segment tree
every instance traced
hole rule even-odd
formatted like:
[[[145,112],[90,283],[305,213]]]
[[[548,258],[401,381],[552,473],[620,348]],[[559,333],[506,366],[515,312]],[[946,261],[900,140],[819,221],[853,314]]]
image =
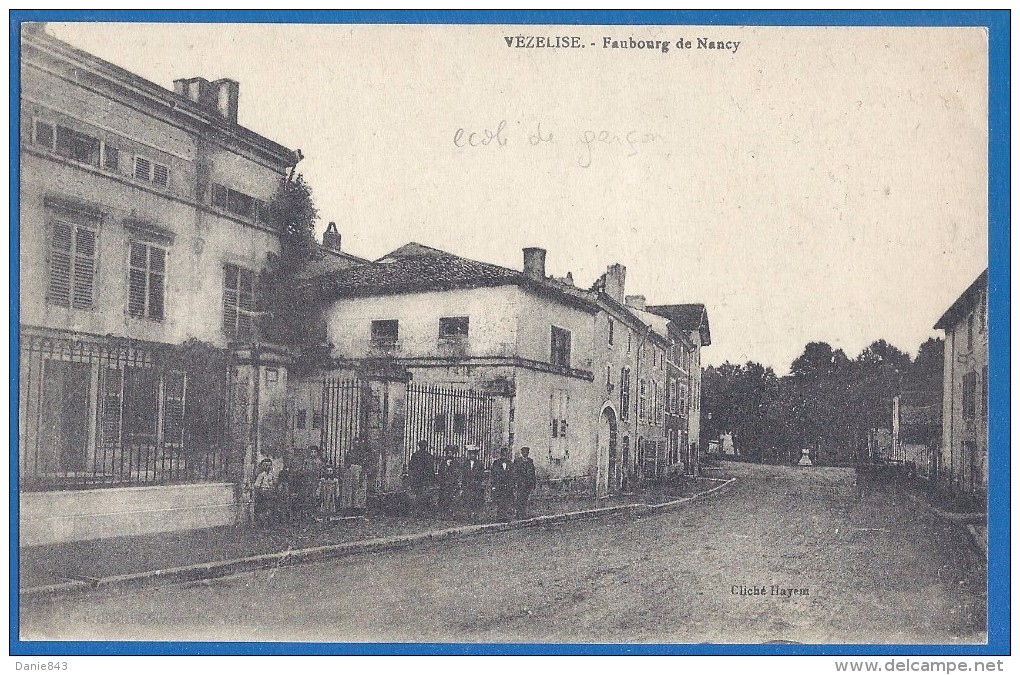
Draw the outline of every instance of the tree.
[[[318,215],[311,189],[302,176],[292,170],[269,205],[268,211],[271,224],[279,234],[281,244],[280,255],[271,257],[259,280],[259,292],[261,315],[259,326],[259,338],[291,348],[296,358],[294,370],[300,371],[311,369],[328,361],[333,346],[327,343],[326,328],[315,287],[300,275],[302,268],[322,254],[315,238],[314,228]]]

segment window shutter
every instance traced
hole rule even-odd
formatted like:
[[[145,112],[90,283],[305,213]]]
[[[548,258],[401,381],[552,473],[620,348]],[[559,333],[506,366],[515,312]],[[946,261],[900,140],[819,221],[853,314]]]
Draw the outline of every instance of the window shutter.
[[[130,249],[130,262],[128,300],[129,315],[136,317],[144,317],[146,300],[146,283],[147,245],[131,242]]]
[[[96,233],[87,228],[77,227],[75,233],[74,281],[73,290],[73,307],[80,309],[91,309],[93,305],[95,271]]]
[[[166,251],[160,247],[149,246],[148,307],[147,318],[160,320],[164,319],[164,285],[166,265]]]
[[[227,194],[227,189],[222,185],[213,183],[211,190],[211,202],[213,206],[220,208],[227,208],[228,197]]]
[[[244,338],[250,338],[253,332],[253,317],[252,313],[255,309],[254,290],[254,276],[251,270],[239,270],[238,317],[238,336]]]
[[[118,148],[103,144],[103,164],[104,168],[115,171],[119,170],[119,152]]]
[[[179,444],[183,442],[183,436],[185,409],[186,381],[185,373],[178,371],[168,371],[164,377],[163,437],[166,443]]]
[[[168,175],[169,171],[166,165],[156,163],[153,164],[152,181],[156,186],[165,187],[168,185]]]
[[[48,301],[54,304],[65,306],[70,306],[73,226],[60,220],[53,223],[50,256],[50,271],[49,288],[47,296]]]
[[[55,130],[53,124],[37,121],[35,122],[35,143],[51,150],[54,148],[55,134]]]
[[[231,265],[226,265],[224,273],[224,303],[223,326],[224,331],[230,335],[236,334],[238,322],[238,267]]]
[[[134,177],[136,178],[148,181],[152,179],[150,177],[151,169],[151,163],[147,159],[140,157],[135,157]]]

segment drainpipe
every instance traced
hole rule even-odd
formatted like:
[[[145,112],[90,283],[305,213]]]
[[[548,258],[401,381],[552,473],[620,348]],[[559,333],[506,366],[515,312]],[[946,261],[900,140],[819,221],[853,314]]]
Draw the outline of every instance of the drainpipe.
[[[595,470],[596,468],[593,490],[593,501],[597,507],[600,496],[601,454],[601,447],[597,447],[595,453],[596,463]],[[598,320],[599,312],[596,312],[593,317],[592,343],[591,354],[595,354],[596,350],[598,330]],[[595,426],[596,430],[601,430],[601,412],[602,408],[601,404],[597,404],[597,408]],[[598,370],[594,370],[594,363],[593,368],[595,375],[594,390],[598,391],[597,383],[599,378],[599,373],[601,369],[601,364]],[[608,493],[608,482],[609,478],[607,472],[607,495]],[[609,320],[613,320],[610,315]],[[600,442],[597,446],[601,446]]]
[[[251,355],[253,374],[253,385],[251,410],[252,418],[249,433],[249,445],[250,449],[247,453],[245,465],[245,481],[246,491],[253,499],[253,492],[254,468],[258,460],[258,456],[260,389],[261,377],[258,347],[254,342],[251,346]]]
[[[950,435],[949,441],[950,459],[950,474],[949,485],[950,491],[953,491],[953,484],[956,479],[956,473],[954,472],[953,461],[954,450],[956,445],[956,438],[954,434],[954,430],[956,419],[956,328],[950,332]]]
[[[637,444],[640,437],[640,427],[641,421],[639,416],[640,406],[640,376],[643,348],[649,337],[652,329],[651,325],[645,326],[645,333],[638,346],[637,356],[635,364],[636,375],[635,380],[637,387],[637,396],[634,397],[635,401],[635,434],[637,437],[634,441],[634,461],[636,465],[638,454],[638,449]],[[647,390],[646,392],[646,401],[647,399]]]

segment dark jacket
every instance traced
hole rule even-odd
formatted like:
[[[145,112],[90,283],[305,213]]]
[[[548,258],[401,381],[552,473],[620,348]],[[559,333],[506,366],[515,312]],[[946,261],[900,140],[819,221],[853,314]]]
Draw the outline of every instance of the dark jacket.
[[[512,475],[513,462],[508,458],[499,458],[494,461],[491,468],[491,478],[493,487],[498,491],[508,490],[513,486]]]
[[[482,490],[484,485],[485,471],[483,462],[477,458],[469,458],[462,461],[462,485],[465,490]]]
[[[440,486],[444,488],[451,489],[457,487],[460,470],[457,458],[450,458],[444,457],[438,460],[438,478]]]
[[[520,490],[533,490],[537,485],[535,467],[532,458],[520,456],[514,461],[512,473],[514,486]]]
[[[408,464],[408,476],[411,487],[415,489],[421,489],[427,487],[434,482],[435,476],[435,458],[429,451],[416,450],[409,459]]]

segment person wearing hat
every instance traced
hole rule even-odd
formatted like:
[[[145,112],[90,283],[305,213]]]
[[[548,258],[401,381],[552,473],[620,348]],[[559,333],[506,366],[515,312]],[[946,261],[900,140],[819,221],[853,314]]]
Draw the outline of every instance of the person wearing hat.
[[[498,519],[509,522],[513,514],[513,498],[512,465],[508,448],[504,447],[500,449],[500,457],[493,462],[490,473],[494,493],[493,497],[496,504]]]
[[[485,474],[484,464],[479,458],[479,449],[474,446],[468,446],[468,459],[462,465],[461,482],[465,503],[472,516],[477,516],[484,506],[485,498],[485,490],[484,486]]]
[[[537,483],[534,461],[529,456],[531,448],[521,447],[520,456],[514,461],[513,470],[513,481],[515,490],[517,519],[527,519],[529,498]]]
[[[429,495],[429,488],[434,484],[436,476],[435,458],[428,448],[428,441],[423,439],[418,442],[416,449],[409,459],[407,469],[409,487],[414,498],[416,507],[424,511],[431,511],[431,506]]]
[[[455,454],[457,449],[456,445],[447,445],[444,450],[444,457],[440,460],[438,469],[439,497],[438,509],[441,515],[451,516],[453,512],[454,501],[459,481],[459,468]]]

